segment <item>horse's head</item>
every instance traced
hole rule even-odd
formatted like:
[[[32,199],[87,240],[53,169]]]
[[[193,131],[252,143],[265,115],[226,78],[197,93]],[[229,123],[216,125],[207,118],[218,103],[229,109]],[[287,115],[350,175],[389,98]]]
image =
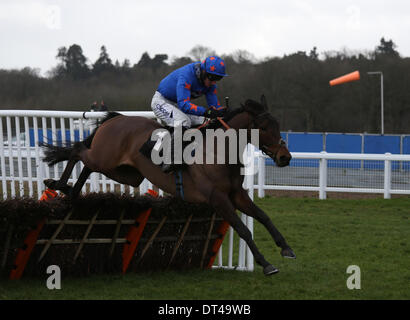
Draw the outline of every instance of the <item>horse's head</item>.
[[[262,95],[260,103],[253,100],[247,100],[243,106],[244,110],[250,114],[252,119],[251,118],[250,129],[259,129],[259,146],[260,150],[272,158],[279,167],[283,167],[288,165],[292,157],[286,145],[285,141],[281,138],[279,124],[277,120],[269,113],[267,105],[266,98]]]

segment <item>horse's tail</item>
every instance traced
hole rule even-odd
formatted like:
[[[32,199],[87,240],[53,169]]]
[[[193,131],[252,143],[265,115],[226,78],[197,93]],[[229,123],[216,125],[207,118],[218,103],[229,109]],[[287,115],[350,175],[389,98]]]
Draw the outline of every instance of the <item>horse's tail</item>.
[[[70,142],[64,146],[58,146],[43,142],[39,145],[44,148],[44,155],[43,162],[46,162],[50,166],[54,165],[57,163],[68,160],[70,159],[72,155],[74,150],[83,147],[90,148],[91,144],[96,132],[101,125],[108,120],[120,115],[120,113],[114,112],[108,112],[97,127],[93,130],[92,134],[82,141],[74,143],[72,147]]]

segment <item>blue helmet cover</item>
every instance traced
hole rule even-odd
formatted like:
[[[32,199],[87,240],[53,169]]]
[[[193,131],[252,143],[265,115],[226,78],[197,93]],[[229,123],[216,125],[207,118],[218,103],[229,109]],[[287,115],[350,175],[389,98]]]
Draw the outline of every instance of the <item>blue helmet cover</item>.
[[[205,60],[201,62],[201,69],[206,71],[207,73],[214,74],[220,76],[227,76],[226,72],[225,71],[225,63],[223,59],[217,56],[210,56],[205,59]]]

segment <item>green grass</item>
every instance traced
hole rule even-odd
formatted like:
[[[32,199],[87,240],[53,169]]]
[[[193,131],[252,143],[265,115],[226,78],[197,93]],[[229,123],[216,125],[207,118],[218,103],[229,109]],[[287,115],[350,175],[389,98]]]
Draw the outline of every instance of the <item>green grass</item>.
[[[267,198],[255,200],[259,206],[271,216],[273,222],[284,236],[297,255],[297,260],[283,259],[269,234],[259,223],[255,222],[255,241],[265,258],[280,269],[279,273],[270,277],[263,276],[261,267],[255,266],[255,272],[245,272],[221,270],[198,270],[179,272],[172,271],[152,273],[94,276],[83,278],[65,278],[62,269],[62,290],[48,290],[46,286],[46,274],[43,279],[32,279],[24,278],[18,281],[0,280],[0,299],[182,299],[357,299],[410,299],[410,198],[355,200],[322,200],[303,198]],[[349,290],[346,285],[346,280],[350,275],[345,272],[349,265],[358,265],[361,270],[361,290]]]

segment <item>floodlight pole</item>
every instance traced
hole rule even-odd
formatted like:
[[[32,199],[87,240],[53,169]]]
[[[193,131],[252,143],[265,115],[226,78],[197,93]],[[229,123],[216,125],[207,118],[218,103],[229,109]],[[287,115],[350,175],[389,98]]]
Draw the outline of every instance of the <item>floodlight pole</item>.
[[[380,71],[377,71],[373,72],[367,72],[367,74],[372,75],[376,75],[376,74],[380,75],[381,85],[381,134],[384,135],[384,94],[383,77],[383,73]]]

